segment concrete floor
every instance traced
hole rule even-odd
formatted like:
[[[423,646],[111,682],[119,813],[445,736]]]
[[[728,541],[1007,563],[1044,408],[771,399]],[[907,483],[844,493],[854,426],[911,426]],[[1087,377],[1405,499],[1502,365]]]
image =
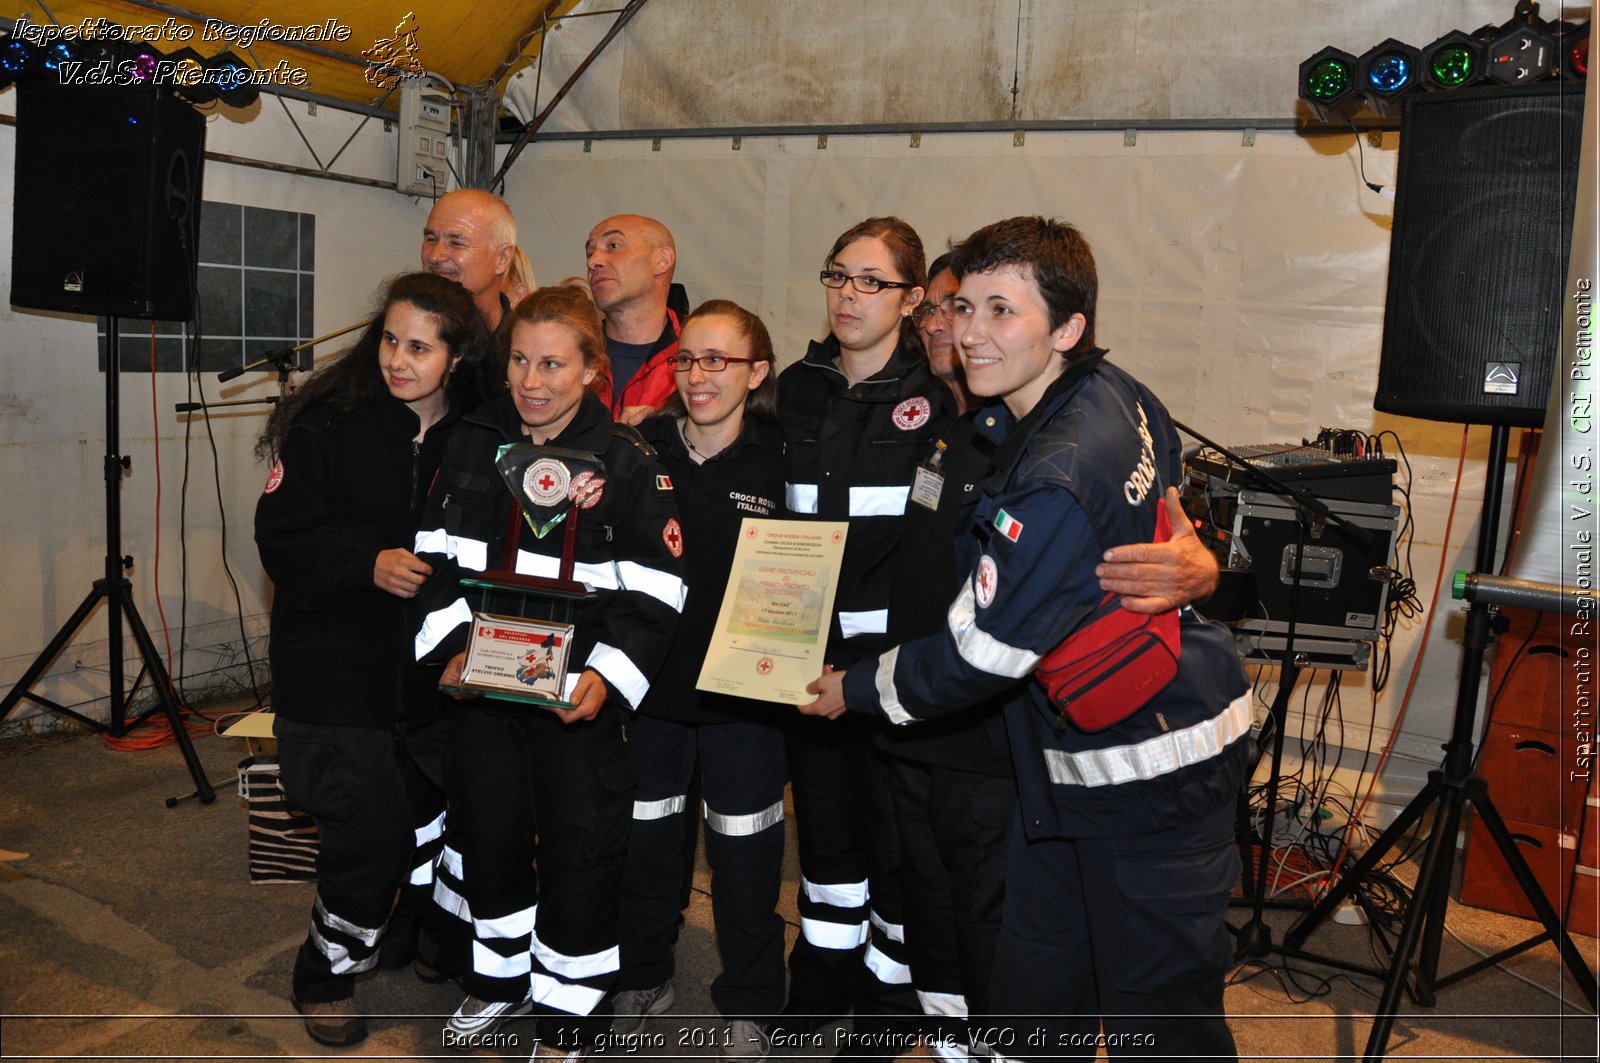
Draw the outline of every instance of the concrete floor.
[[[251,885],[247,876],[245,808],[227,781],[246,752],[240,739],[205,738],[195,743],[219,798],[208,807],[190,799],[168,809],[164,800],[193,789],[175,748],[132,753],[110,751],[96,735],[0,742],[0,848],[28,856],[0,863],[0,1049],[5,1058],[298,1059],[345,1055],[382,1058],[455,1058],[442,1044],[441,1025],[460,1000],[455,987],[423,984],[406,971],[377,973],[361,984],[357,999],[371,1019],[372,1036],[354,1051],[325,1051],[308,1039],[286,999],[293,957],[305,930],[314,888],[309,884]],[[1405,1002],[1388,1047],[1391,1059],[1594,1059],[1597,1027],[1547,944],[1441,992],[1433,1009]],[[1235,972],[1226,1000],[1242,1059],[1347,1059],[1362,1052],[1379,988],[1376,980],[1297,960],[1295,977],[1247,965]],[[611,1047],[610,1058],[715,1057],[716,1020],[705,988],[716,969],[704,865],[678,950],[677,1002],[673,1014],[649,1021],[642,1037]],[[1476,948],[1492,952],[1532,935],[1533,924],[1451,903],[1447,927]],[[1307,945],[1319,955],[1371,962],[1366,929],[1329,923]],[[532,1024],[514,1020],[503,1029],[517,1043],[485,1058],[525,1059],[532,1046]],[[1441,971],[1454,971],[1476,957],[1447,936]],[[1600,963],[1600,942],[1577,938],[1590,967]],[[774,1059],[827,1059],[833,1053],[808,1047]],[[1268,913],[1278,942],[1293,913]],[[795,920],[792,899],[786,902],[792,942]],[[798,879],[790,858],[788,895]]]

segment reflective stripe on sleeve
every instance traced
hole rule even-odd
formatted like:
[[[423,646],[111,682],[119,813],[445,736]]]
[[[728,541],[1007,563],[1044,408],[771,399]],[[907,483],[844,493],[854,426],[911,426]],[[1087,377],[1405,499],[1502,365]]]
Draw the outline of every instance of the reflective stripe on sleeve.
[[[913,722],[915,718],[906,711],[900,702],[894,680],[894,674],[900,648],[896,646],[881,656],[875,675],[875,683],[881,708],[885,716],[891,723],[898,724]]]
[[[971,579],[968,579],[950,608],[947,619],[959,653],[963,660],[982,671],[1011,678],[1019,678],[1032,672],[1041,656],[1026,649],[1006,644],[977,628],[975,609],[976,601]]]
[[[622,695],[630,706],[636,709],[648,692],[649,682],[627,655],[621,650],[602,642],[596,642],[584,666],[595,669],[613,688]]]
[[[482,572],[487,566],[487,543],[482,540],[459,536],[451,536],[443,529],[432,529],[418,532],[414,541],[414,553],[438,553],[453,558],[464,568]]]
[[[415,657],[420,660],[436,647],[457,627],[471,622],[472,612],[464,598],[458,598],[446,607],[429,613],[424,619],[414,641]]]
[[[686,595],[686,588],[680,576],[631,561],[618,562],[623,587],[627,590],[641,592],[659,600],[681,614]]]

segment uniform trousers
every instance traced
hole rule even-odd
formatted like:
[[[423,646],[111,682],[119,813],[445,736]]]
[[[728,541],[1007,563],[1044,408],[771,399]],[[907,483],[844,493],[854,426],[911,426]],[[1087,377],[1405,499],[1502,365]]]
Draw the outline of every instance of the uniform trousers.
[[[629,711],[608,700],[595,719],[568,725],[543,708],[476,701],[461,703],[453,713],[450,753],[450,832],[444,867],[449,870],[459,912],[473,927],[471,966],[461,981],[467,993],[482,1000],[515,1002],[532,998],[541,1043],[568,1048],[586,1046],[609,1025],[609,1006],[602,1004],[618,970],[617,906],[635,782],[634,760],[628,745]]]
[[[932,1042],[935,1056],[965,1059],[965,1051],[944,1046],[966,1044],[971,1024],[986,1025],[992,1013],[989,992],[1005,891],[1005,841],[1016,803],[1015,780],[906,759],[890,754],[890,781],[901,844],[905,923],[913,986],[924,1014],[939,1017],[938,1032],[949,1035]]]
[[[1111,1058],[1232,1060],[1237,1052],[1222,1011],[1224,986],[1233,946],[1224,921],[1230,894],[1240,875],[1231,806],[1224,806],[1163,831],[1123,837],[1029,840],[1023,834],[1020,813],[1013,818],[1006,860],[1007,887],[991,997],[1014,1025],[992,1044],[1000,1058],[1025,1060],[1091,1059],[1102,1042]],[[1043,1031],[1042,1044],[1027,1040],[1035,1030]]]
[[[798,904],[802,930],[789,956],[790,983],[786,1013],[824,1018],[850,1014],[906,1014],[918,1011],[912,992],[899,881],[901,858],[888,782],[887,758],[875,748],[870,735],[878,724],[870,718],[848,715],[836,721],[807,717],[790,721],[786,734],[801,876]]]
[[[397,893],[416,866],[431,867],[438,850],[444,807],[443,770],[446,724],[443,719],[411,732],[305,723],[279,716],[274,727],[283,782],[290,801],[311,815],[318,829],[317,890],[309,933],[297,955],[292,981],[295,998],[308,1004],[352,998],[355,975],[375,967],[382,935]]]
[[[618,989],[648,989],[668,981],[674,974],[673,952],[686,873],[682,855],[685,837],[692,837],[695,817],[703,811],[706,858],[711,868],[712,915],[722,968],[710,987],[713,1000],[725,1018],[768,1021],[782,1008],[784,988],[784,923],[776,911],[782,879],[785,760],[783,731],[770,724],[752,721],[688,724],[646,715],[636,719],[630,740],[639,777],[623,879],[619,921],[622,966]],[[691,807],[692,780],[698,765],[702,806]]]

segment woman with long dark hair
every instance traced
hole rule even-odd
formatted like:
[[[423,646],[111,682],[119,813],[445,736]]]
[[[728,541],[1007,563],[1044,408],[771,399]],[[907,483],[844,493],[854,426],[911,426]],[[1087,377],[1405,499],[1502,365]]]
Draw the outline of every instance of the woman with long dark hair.
[[[374,967],[397,890],[432,865],[442,824],[444,727],[435,681],[412,665],[406,607],[429,571],[409,548],[447,433],[465,409],[484,400],[494,358],[491,341],[466,290],[439,277],[415,272],[389,282],[377,313],[355,346],[326,365],[274,411],[257,449],[274,462],[256,511],[255,534],[263,565],[275,586],[269,647],[280,766],[289,799],[312,815],[319,830],[318,889],[309,933],[295,961],[292,999],[313,1039],[336,1048],[357,1044],[368,1032],[354,1001],[354,975]]]

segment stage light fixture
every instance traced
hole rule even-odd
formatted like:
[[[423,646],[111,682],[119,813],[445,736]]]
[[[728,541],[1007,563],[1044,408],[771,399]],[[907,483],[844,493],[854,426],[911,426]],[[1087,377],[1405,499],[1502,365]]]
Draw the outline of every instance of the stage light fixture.
[[[174,89],[178,95],[187,101],[197,105],[211,102],[218,98],[218,87],[207,79],[205,73],[206,68],[203,56],[192,48],[186,46],[171,54],[168,59],[172,64]]]
[[[253,70],[233,52],[221,52],[205,63],[208,69],[220,72],[220,79],[214,86],[223,102],[233,107],[246,108],[258,98],[259,93],[252,80]]]
[[[1362,100],[1356,89],[1356,58],[1348,53],[1330,46],[1324,48],[1301,63],[1299,70],[1299,95],[1323,121],[1345,123],[1360,108]]]
[[[24,39],[12,37],[8,39],[0,47],[0,75],[13,80],[21,80],[35,68],[37,55],[37,49]]]
[[[125,67],[119,66],[119,74],[124,72],[133,84],[147,84],[155,79],[162,63],[166,57],[162,52],[146,44],[136,44],[128,47],[124,54],[124,63],[132,64]]]
[[[1553,35],[1540,27],[1530,24],[1506,26],[1487,47],[1487,72],[1491,79],[1502,84],[1511,85],[1528,84],[1550,75],[1556,69],[1556,49]]]
[[[1485,50],[1483,42],[1461,31],[1450,31],[1423,50],[1421,60],[1422,81],[1425,89],[1444,90],[1465,87],[1485,77]]]
[[[1397,112],[1403,97],[1421,88],[1421,54],[1417,49],[1394,38],[1389,38],[1363,54],[1357,62],[1357,88],[1375,113],[1386,116]]]
[[[1590,42],[1590,21],[1575,25],[1564,23],[1558,24],[1557,28],[1560,57],[1559,70],[1562,77],[1581,78],[1587,77]]]

